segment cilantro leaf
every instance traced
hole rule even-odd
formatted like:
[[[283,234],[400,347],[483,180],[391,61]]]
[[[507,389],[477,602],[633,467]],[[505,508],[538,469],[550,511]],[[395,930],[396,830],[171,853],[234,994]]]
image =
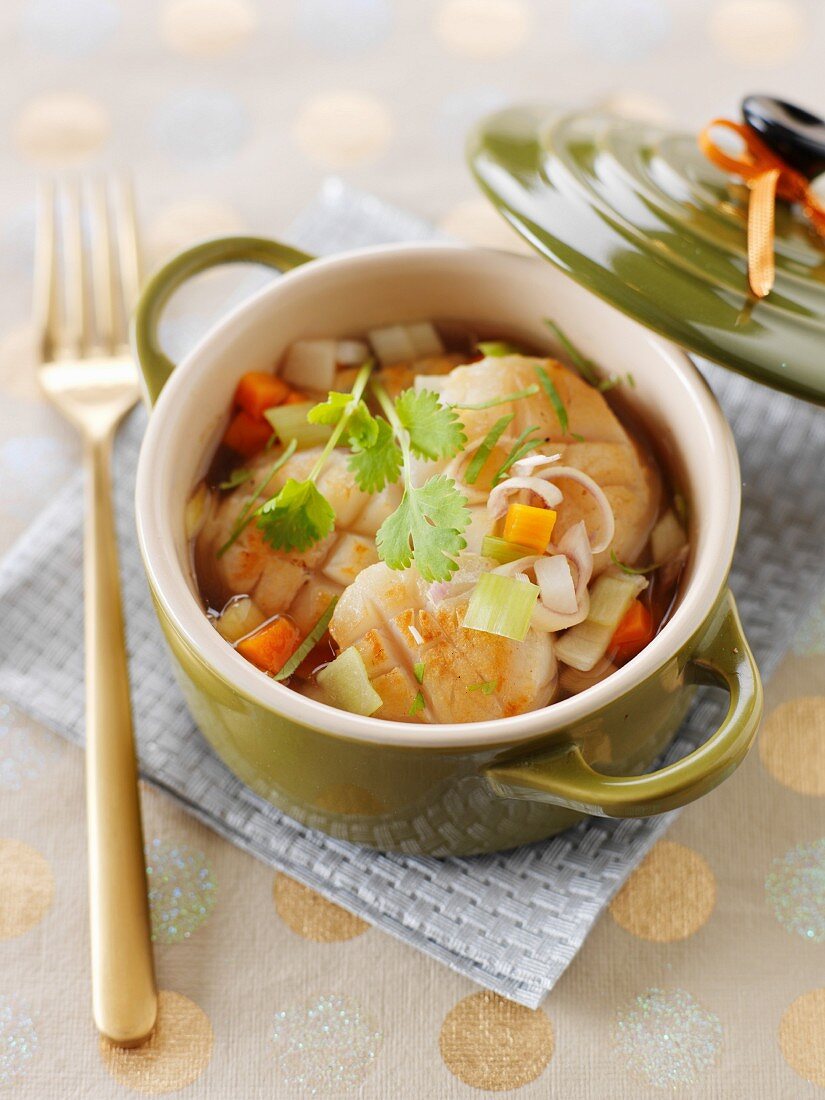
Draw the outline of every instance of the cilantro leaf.
[[[335,519],[334,510],[312,481],[300,481],[290,478],[277,495],[263,504],[258,511],[258,526],[262,531],[264,539],[276,549],[303,551],[327,536],[333,530]]]
[[[382,418],[372,418],[376,428],[376,438],[370,446],[359,446],[356,440],[352,440],[353,450],[348,460],[348,465],[360,489],[365,492],[373,493],[381,491],[385,486],[398,480],[402,459],[402,453],[395,439],[391,426]]]
[[[452,457],[460,451],[467,441],[462,424],[453,409],[440,403],[438,396],[434,391],[406,389],[395,401],[395,409],[399,422],[408,432],[411,451],[420,458],[433,460]]]
[[[293,439],[276,460],[259,486],[257,491],[240,511],[227,540],[216,552],[216,557],[221,558],[237,540],[254,517],[253,511],[276,472],[284,466],[294,453],[297,447],[297,442]]]
[[[307,413],[307,421],[314,424],[321,424],[336,425],[354,402],[352,394],[329,391],[327,400],[314,405]]]
[[[361,401],[354,408],[347,423],[347,434],[350,445],[355,448],[362,449],[373,447],[378,441],[380,430],[379,422],[369,411],[366,405]]]
[[[457,567],[455,557],[467,545],[462,533],[470,521],[466,498],[458,491],[453,480],[442,475],[435,475],[418,489],[407,482],[402,500],[397,510],[383,522],[377,533],[376,541],[379,557],[392,569],[406,569],[414,562],[422,578],[428,581],[447,581]]]

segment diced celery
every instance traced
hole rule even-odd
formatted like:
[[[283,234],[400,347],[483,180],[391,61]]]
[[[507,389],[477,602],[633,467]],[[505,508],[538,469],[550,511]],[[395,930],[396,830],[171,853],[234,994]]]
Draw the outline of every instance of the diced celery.
[[[223,638],[233,644],[237,642],[242,638],[258,629],[265,622],[265,616],[249,596],[242,595],[233,598],[226,604],[221,613],[215,621],[216,628]]]
[[[517,641],[523,640],[528,632],[532,615],[539,593],[538,586],[526,581],[487,572],[481,576],[472,592],[463,623],[464,628],[477,630],[510,638]]]
[[[310,424],[307,420],[307,412],[314,407],[312,402],[277,406],[266,410],[264,414],[282,444],[287,445],[293,438],[298,449],[304,449],[325,443],[332,433],[332,426],[327,424]]]
[[[512,542],[496,536],[485,535],[482,541],[481,552],[482,556],[490,558],[503,565],[527,556],[535,556],[536,552],[534,549]]]
[[[332,706],[354,713],[369,716],[381,707],[382,700],[371,684],[362,658],[357,649],[351,646],[341,652],[337,658],[318,673],[316,679],[324,694],[324,700]]]
[[[288,348],[280,374],[288,382],[300,389],[309,389],[325,393],[332,388],[335,374],[338,341],[331,339],[297,340]]]
[[[596,580],[591,590],[590,611],[586,620],[568,629],[556,642],[555,651],[559,660],[573,668],[588,673],[604,656],[617,626],[640,591],[646,587],[647,581],[642,577],[604,574]]]
[[[647,583],[643,577],[626,575],[616,576],[604,573],[595,582],[591,590],[590,608],[587,621],[606,626],[612,630],[616,628],[638,593],[646,587]]]
[[[589,672],[604,656],[614,631],[611,627],[587,620],[569,629],[556,641],[555,654],[559,661],[582,672]]]
[[[686,534],[681,524],[672,510],[667,510],[657,522],[651,534],[651,554],[654,561],[659,565],[664,564],[676,557],[687,542]]]

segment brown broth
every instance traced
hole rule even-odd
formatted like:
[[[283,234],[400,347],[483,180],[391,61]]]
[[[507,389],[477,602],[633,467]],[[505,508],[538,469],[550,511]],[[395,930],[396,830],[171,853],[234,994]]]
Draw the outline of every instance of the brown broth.
[[[631,386],[626,380],[604,393],[605,400],[625,428],[644,460],[654,467],[661,477],[662,492],[657,519],[674,505],[675,494],[670,457],[628,402]],[[669,619],[678,603],[687,556],[648,575],[648,586],[638,597],[651,616],[652,636],[656,635]],[[531,346],[517,334],[490,328],[475,330],[456,321],[436,323],[447,353],[461,353],[469,364],[483,357],[475,349],[480,340],[504,341],[512,343],[523,355],[545,357],[545,350]],[[207,550],[199,546],[197,536],[192,542],[192,564],[199,590],[210,618],[216,622],[223,608],[243,594],[231,591],[219,580],[213,546]],[[231,491],[220,488],[233,471],[258,458],[246,459],[221,442],[214,452],[205,479],[207,486],[221,500]],[[328,631],[313,648],[289,682],[299,690],[311,689],[318,671],[335,658],[338,652]],[[610,651],[592,674],[577,674],[570,669],[569,682],[582,682],[570,692],[561,685],[555,699],[563,698],[596,681],[637,655]],[[650,544],[639,557],[640,569],[652,563]],[[325,395],[308,394],[309,400],[323,400]],[[558,359],[572,366],[562,354]]]

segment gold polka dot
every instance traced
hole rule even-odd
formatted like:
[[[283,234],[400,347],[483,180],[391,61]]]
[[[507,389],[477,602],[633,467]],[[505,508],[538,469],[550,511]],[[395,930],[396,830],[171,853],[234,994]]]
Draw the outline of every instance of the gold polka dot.
[[[801,7],[793,0],[727,0],[712,11],[709,24],[709,34],[719,52],[736,63],[746,67],[769,68],[781,66],[793,57],[804,43],[805,23]]]
[[[152,262],[157,263],[198,241],[211,236],[233,235],[242,231],[243,223],[239,214],[230,206],[218,200],[207,197],[193,197],[167,205],[157,213],[147,228],[145,246]]]
[[[534,254],[525,241],[504,220],[486,199],[480,197],[462,201],[451,208],[439,223],[439,228],[445,233],[471,244],[528,254]]]
[[[812,696],[797,698],[779,706],[766,719],[759,737],[759,752],[762,763],[771,776],[785,786],[801,794],[825,797],[825,697]]]
[[[106,1069],[118,1082],[128,1088],[147,1094],[161,1094],[181,1089],[192,1083],[203,1073],[211,1057],[213,1042],[213,1032],[208,1018],[198,1005],[179,993],[162,990],[159,994],[157,1023],[151,1037],[143,1046],[132,1049],[122,1049],[101,1038],[99,1044],[100,1057]]]
[[[716,901],[716,881],[712,870],[700,855],[684,845],[665,840],[657,843],[630,877],[610,904],[610,914],[622,928],[644,940],[663,943],[685,939],[699,930],[709,919]]]
[[[501,1091],[518,1088],[533,1081],[541,1075],[553,1055],[554,1041],[552,1026],[543,1010],[531,1010],[488,991],[483,991],[464,998],[446,1016],[440,1032],[440,1051],[446,1067],[464,1083],[474,1088]]]
[[[21,935],[39,923],[52,904],[54,891],[54,880],[49,862],[36,850],[19,841],[11,839],[0,839],[0,940],[10,939]]]
[[[802,995],[793,1002],[782,1016],[779,1028],[779,1044],[783,1056],[792,1069],[802,1078],[821,1087],[825,1087],[825,988],[819,988]]]
[[[60,165],[83,159],[97,150],[107,139],[110,127],[109,117],[105,107],[101,103],[82,93],[48,93],[31,100],[25,105],[17,119],[14,134],[17,147],[30,159],[48,164]]]
[[[160,18],[160,33],[162,41],[172,51],[187,56],[210,57],[228,54],[239,47],[249,36],[255,28],[257,20],[253,7],[245,0],[171,0],[162,10]]]
[[[338,942],[355,938],[369,929],[369,924],[340,906],[326,899],[315,891],[284,874],[277,873],[274,883],[274,898],[277,911],[282,920],[296,933],[306,939],[317,942]]]
[[[300,111],[294,126],[294,137],[298,144],[309,157],[331,166],[344,167],[376,157],[388,145],[393,133],[393,121],[387,108],[378,100],[371,96],[357,92],[339,91],[317,96],[307,102]]]
[[[451,51],[474,59],[484,59],[504,56],[518,49],[525,40],[529,25],[528,10],[522,0],[447,0],[440,8],[436,16],[435,31],[438,38]]]

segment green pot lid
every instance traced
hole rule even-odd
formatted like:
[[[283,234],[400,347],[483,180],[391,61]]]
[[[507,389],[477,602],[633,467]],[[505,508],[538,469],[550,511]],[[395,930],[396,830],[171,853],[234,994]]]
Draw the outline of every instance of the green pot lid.
[[[776,285],[768,298],[756,301],[747,284],[746,233],[747,187],[712,166],[698,149],[695,136],[602,113],[561,113],[546,105],[512,107],[485,118],[469,137],[469,163],[482,189],[509,223],[539,252],[591,290],[648,327],[703,356],[771,386],[825,404],[825,246],[801,214],[779,203],[776,218]]]

